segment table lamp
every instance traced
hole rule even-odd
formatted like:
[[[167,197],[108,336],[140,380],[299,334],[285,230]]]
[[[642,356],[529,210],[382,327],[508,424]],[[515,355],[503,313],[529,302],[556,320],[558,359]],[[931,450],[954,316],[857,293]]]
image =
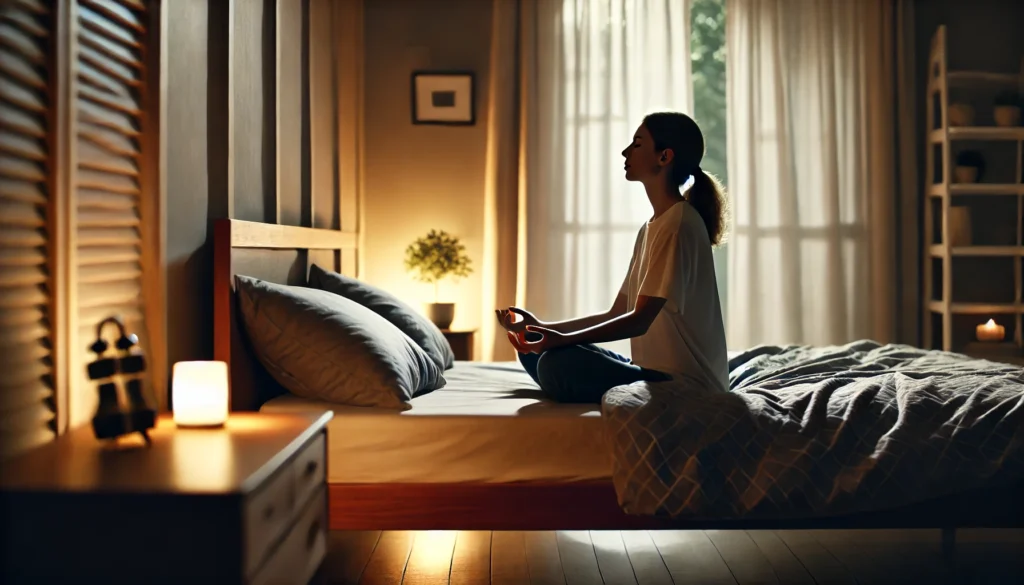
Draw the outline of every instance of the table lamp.
[[[176,425],[180,427],[218,427],[224,424],[228,416],[228,370],[226,362],[212,361],[187,361],[176,363],[173,368],[172,395],[173,418]]]

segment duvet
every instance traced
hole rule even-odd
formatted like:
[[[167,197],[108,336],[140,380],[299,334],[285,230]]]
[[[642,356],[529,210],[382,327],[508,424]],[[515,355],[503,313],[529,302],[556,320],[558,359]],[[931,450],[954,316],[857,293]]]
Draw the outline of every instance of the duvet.
[[[759,346],[730,359],[730,392],[710,392],[678,382],[638,383],[615,388],[605,394],[602,409],[612,453],[614,484],[621,507],[628,513],[670,517],[759,518],[817,516],[886,509],[977,488],[1006,486],[1024,481],[1024,369],[950,353],[862,341],[838,347]]]

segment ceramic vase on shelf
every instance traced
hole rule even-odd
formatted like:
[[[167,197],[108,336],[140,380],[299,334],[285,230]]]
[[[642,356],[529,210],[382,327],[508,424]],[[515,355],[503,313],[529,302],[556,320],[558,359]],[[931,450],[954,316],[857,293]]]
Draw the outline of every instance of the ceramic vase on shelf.
[[[969,207],[965,206],[950,206],[949,219],[950,245],[955,247],[970,246],[972,241],[971,211]]]

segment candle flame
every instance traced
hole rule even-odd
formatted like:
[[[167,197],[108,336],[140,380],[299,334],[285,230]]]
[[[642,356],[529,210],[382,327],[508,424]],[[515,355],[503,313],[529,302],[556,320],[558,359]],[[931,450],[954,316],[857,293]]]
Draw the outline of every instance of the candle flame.
[[[986,323],[985,325],[988,327],[994,327],[995,325],[994,319],[989,319]]]

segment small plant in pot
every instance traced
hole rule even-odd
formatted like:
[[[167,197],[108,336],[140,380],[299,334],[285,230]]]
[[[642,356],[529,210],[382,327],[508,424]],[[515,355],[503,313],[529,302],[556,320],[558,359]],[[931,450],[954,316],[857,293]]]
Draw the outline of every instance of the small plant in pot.
[[[465,252],[465,247],[458,238],[442,230],[431,230],[426,236],[419,238],[409,245],[405,252],[405,266],[408,271],[413,272],[416,279],[422,282],[433,283],[435,291],[434,302],[427,305],[428,318],[441,329],[447,329],[454,320],[454,303],[439,303],[439,283],[446,278],[460,279],[472,274],[471,261]]]
[[[954,178],[956,183],[974,183],[979,181],[983,173],[985,164],[984,160],[979,152],[971,150],[959,152],[956,158],[956,164],[954,168]]]
[[[997,95],[994,104],[994,111],[993,113],[996,124],[1001,127],[1015,127],[1020,125],[1021,121],[1021,110],[1024,103],[1024,99],[1018,92],[1012,91],[1005,91]]]

